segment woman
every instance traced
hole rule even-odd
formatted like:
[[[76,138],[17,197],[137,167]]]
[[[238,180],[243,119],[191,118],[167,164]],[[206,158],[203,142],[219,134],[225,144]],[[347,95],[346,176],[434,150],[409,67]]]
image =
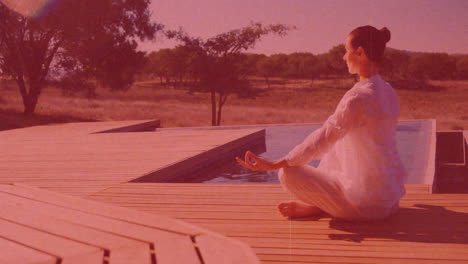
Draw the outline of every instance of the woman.
[[[281,159],[272,162],[259,158],[249,151],[245,154],[245,160],[235,158],[242,166],[254,170],[279,170],[279,179],[284,188],[299,200],[280,203],[278,208],[282,215],[292,218],[316,215],[324,212],[334,217],[349,220],[370,220],[386,218],[397,211],[400,198],[406,193],[404,185],[407,175],[398,153],[396,145],[396,130],[400,108],[397,94],[391,86],[380,77],[378,66],[382,59],[386,44],[390,39],[390,31],[385,27],[379,30],[371,26],[363,26],[355,29],[347,37],[345,46],[346,52],[343,58],[346,62],[350,73],[359,75],[360,79],[342,98],[335,111],[325,122],[322,127],[314,131],[302,142]],[[319,166],[316,168],[307,164],[314,159],[321,159]]]

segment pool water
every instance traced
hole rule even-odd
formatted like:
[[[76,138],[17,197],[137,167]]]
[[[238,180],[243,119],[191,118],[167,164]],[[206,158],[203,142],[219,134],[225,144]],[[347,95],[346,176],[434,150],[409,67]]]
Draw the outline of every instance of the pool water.
[[[397,147],[405,167],[408,172],[408,179],[406,183],[415,184],[432,184],[434,173],[434,169],[432,164],[435,155],[434,146],[435,124],[434,120],[409,120],[407,121],[400,121],[397,127]],[[321,127],[321,124],[290,124],[285,125],[267,125],[236,127],[238,129],[264,128],[266,133],[266,151],[262,153],[252,152],[261,157],[268,160],[275,160],[283,157],[297,145],[301,143],[311,132]],[[234,160],[225,164],[218,164],[217,168],[210,169],[208,173],[205,171],[201,173],[194,172],[190,180],[186,180],[190,177],[183,177],[185,182],[212,183],[279,183],[278,174],[278,170],[272,171],[252,171],[243,167]],[[308,164],[317,167],[321,161],[313,160]],[[209,127],[205,129],[217,129]],[[218,129],[226,129],[227,127]]]
[[[309,134],[320,127],[320,123],[313,125],[301,125],[258,127],[261,128],[265,128],[266,152],[260,153],[254,153],[262,158],[269,160],[275,160],[281,158],[285,155],[297,145],[301,143]],[[272,171],[252,171],[243,167],[234,160],[226,165],[226,171],[210,176],[212,177],[199,182],[208,183],[279,183],[278,174],[278,170]],[[314,160],[308,164],[317,167],[320,161],[318,160]]]

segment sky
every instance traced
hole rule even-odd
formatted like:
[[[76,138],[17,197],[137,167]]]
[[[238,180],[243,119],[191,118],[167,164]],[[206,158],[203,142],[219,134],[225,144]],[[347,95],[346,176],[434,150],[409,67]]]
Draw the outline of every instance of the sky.
[[[301,0],[152,0],[150,5],[153,21],[164,24],[167,29],[177,29],[181,27],[191,36],[201,37],[205,39],[227,31],[247,26],[251,22],[261,22],[265,24],[279,23],[296,26],[296,30],[290,31],[285,37],[273,36],[266,36],[252,49],[247,52],[267,54],[301,52],[310,52],[314,54],[325,53],[334,46],[344,43],[349,32],[359,26],[370,25],[378,28],[387,27],[391,32],[391,39],[386,46],[402,50],[426,52],[468,53],[468,0]],[[140,43],[139,48],[145,51],[149,51],[173,47],[178,43],[165,39],[160,34],[156,41]]]

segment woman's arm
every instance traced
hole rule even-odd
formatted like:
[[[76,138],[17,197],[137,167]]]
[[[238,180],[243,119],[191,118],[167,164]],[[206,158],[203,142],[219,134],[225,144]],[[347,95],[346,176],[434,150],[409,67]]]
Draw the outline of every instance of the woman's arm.
[[[325,153],[340,139],[347,133],[349,129],[363,125],[364,105],[364,100],[355,95],[352,95],[343,99],[338,106],[333,115],[328,118],[322,127],[312,132],[303,142],[292,149],[287,155],[280,159],[271,162],[263,159],[255,155],[248,150],[245,155],[245,160],[236,157],[236,160],[244,167],[253,170],[275,170],[286,167],[305,165],[315,158],[321,156]]]
[[[340,139],[347,133],[349,129],[362,125],[364,112],[363,110],[364,104],[363,99],[355,95],[353,95],[340,102],[340,103],[335,111],[325,122],[322,127],[314,131],[300,144],[295,147],[285,156],[282,158],[291,166],[300,166],[308,163],[315,158],[320,157],[325,153]]]

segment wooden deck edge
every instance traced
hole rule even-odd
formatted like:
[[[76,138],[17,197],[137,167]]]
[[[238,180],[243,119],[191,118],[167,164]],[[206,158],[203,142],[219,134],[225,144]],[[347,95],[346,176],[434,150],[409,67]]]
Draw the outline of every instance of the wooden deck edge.
[[[154,172],[151,172],[129,182],[167,182],[184,180],[183,175],[187,176],[191,174],[195,171],[204,170],[211,170],[214,165],[224,164],[228,161],[239,155],[243,155],[248,150],[255,150],[263,153],[266,149],[266,144],[265,142],[266,132],[265,128],[260,130],[227,143],[181,161],[167,166]]]
[[[466,193],[468,185],[468,180],[467,176],[468,168],[468,130],[443,130],[437,131],[436,164],[436,173],[434,183],[434,192],[439,193]]]
[[[436,161],[436,120],[434,119],[429,119],[431,122],[431,139],[430,141],[428,163],[426,167],[426,179],[429,178],[431,179],[430,184],[430,193],[432,193],[436,191],[436,184],[435,186],[434,182],[436,179],[435,171]]]
[[[90,134],[107,133],[130,132],[142,132],[153,131],[160,126],[160,120],[153,120],[141,123],[122,127],[115,128],[107,130],[95,132],[94,132]]]
[[[257,188],[270,191],[274,193],[281,192],[287,193],[287,191],[282,187],[280,183],[257,183],[253,184],[237,183],[205,183],[169,182],[130,182],[126,183],[123,183],[116,185],[110,187],[105,190],[99,191],[88,195],[84,198],[94,199],[91,197],[104,193],[109,190],[117,188],[132,185],[139,188],[150,188],[154,186],[162,186],[167,189],[175,188],[178,189],[180,188],[188,190],[194,188],[200,188],[204,190],[200,192],[205,192],[207,189],[216,188],[228,189],[232,187],[238,190],[247,190],[253,188]],[[431,194],[432,184],[405,184],[406,194]]]
[[[315,125],[319,126],[323,125],[323,122],[310,122],[306,123],[283,123],[261,124],[256,124],[236,125],[232,125],[210,126],[206,126],[184,127],[162,127],[158,129],[163,130],[188,130],[186,129],[193,130],[209,130],[240,129],[244,129],[262,127],[272,127],[295,126],[308,126]],[[398,119],[398,123],[403,122],[426,121],[431,121],[435,122],[435,119]],[[467,137],[468,139],[468,132]]]
[[[433,188],[433,184],[405,184],[405,188],[408,194],[417,193],[425,193],[429,194],[433,193],[432,188]]]
[[[452,138],[457,137],[457,141],[460,140],[460,141],[454,144],[461,144],[461,156],[459,156],[459,161],[453,160],[450,162],[444,161],[440,161],[436,155],[436,160],[440,165],[449,166],[465,166],[467,163],[467,156],[466,151],[467,139],[465,133],[464,131],[460,130],[445,130],[441,131],[437,131],[435,135],[443,135],[448,136],[449,134]],[[450,143],[446,143],[452,146],[452,142]],[[444,147],[446,146],[441,146],[439,143],[439,147]],[[438,155],[437,150],[436,153]]]

